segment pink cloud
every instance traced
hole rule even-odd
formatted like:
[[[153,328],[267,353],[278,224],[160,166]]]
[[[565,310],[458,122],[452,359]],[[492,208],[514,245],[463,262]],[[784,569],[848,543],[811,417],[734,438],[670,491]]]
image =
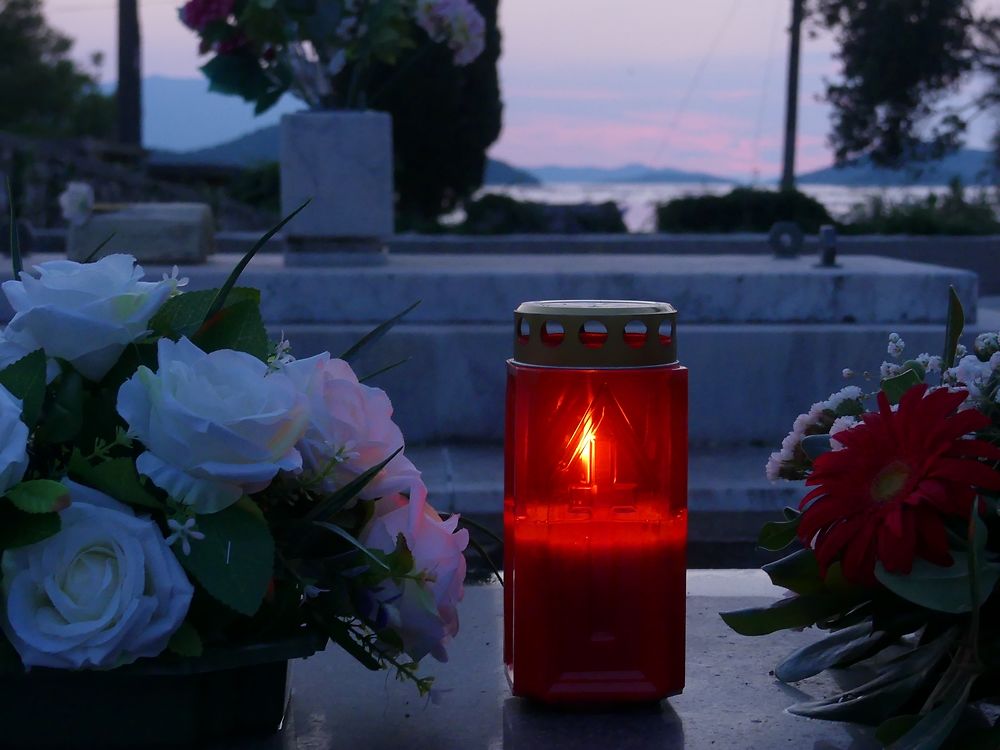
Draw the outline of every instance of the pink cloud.
[[[507,122],[500,141],[492,151],[495,156],[523,165],[560,164],[588,164],[598,166],[614,166],[633,161],[747,179],[755,172],[765,177],[775,176],[780,168],[781,135],[770,132],[754,139],[751,124],[742,119],[694,111],[675,119],[673,128],[669,128],[670,114],[619,115],[584,119],[571,116],[544,114],[513,118]],[[801,172],[830,163],[823,136],[803,133],[798,139],[797,167]]]

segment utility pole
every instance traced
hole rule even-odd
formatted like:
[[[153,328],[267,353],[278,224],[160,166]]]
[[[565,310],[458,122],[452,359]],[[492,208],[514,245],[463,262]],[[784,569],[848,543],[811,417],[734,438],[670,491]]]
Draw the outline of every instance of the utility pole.
[[[787,82],[783,169],[781,184],[781,190],[793,190],[795,186],[795,162],[799,81],[800,46],[801,30],[804,12],[804,0],[792,0],[792,17],[790,29],[790,39]]]
[[[120,144],[140,147],[142,143],[141,57],[141,44],[138,11],[138,0],[118,0],[118,81],[116,97],[117,123],[117,139]]]

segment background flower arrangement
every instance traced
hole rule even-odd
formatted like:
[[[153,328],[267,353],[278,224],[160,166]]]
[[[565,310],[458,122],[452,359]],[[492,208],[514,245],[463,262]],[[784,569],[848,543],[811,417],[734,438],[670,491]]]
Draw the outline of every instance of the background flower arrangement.
[[[971,354],[958,342],[965,322],[961,306],[953,290],[943,356],[924,354],[902,363],[905,341],[891,333],[875,390],[850,385],[799,416],[779,450],[768,461],[767,474],[772,479],[804,480],[809,489],[798,508],[786,508],[784,519],[764,526],[757,544],[774,552],[796,545],[798,550],[764,567],[774,584],[789,589],[789,595],[772,606],[724,613],[723,618],[736,631],[750,636],[813,626],[830,632],[826,638],[795,652],[775,668],[777,679],[793,683],[829,669],[864,666],[864,679],[841,694],[792,706],[790,712],[809,717],[877,725],[876,737],[891,748],[995,748],[1000,742],[1000,725],[981,721],[978,728],[959,721],[972,704],[1000,699],[1000,600],[995,594],[1000,578],[1000,341],[1000,333],[980,334]]]
[[[270,108],[289,90],[314,109],[365,108],[366,78],[374,62],[394,64],[402,52],[416,48],[422,37],[424,44],[446,44],[452,52],[455,65],[464,66],[475,60],[485,48],[485,20],[468,0],[204,0],[189,0],[180,10],[181,21],[200,36],[202,53],[214,55],[202,68],[214,90],[237,95],[255,103],[258,114]]]
[[[25,274],[14,242],[15,279],[2,285],[15,314],[0,338],[0,531],[2,602],[0,655],[8,668],[111,669],[148,657],[166,660],[198,657],[216,647],[300,639],[319,649],[330,638],[371,669],[390,667],[426,692],[431,680],[417,675],[418,661],[427,654],[444,661],[448,640],[459,631],[456,606],[462,597],[468,531],[458,528],[458,516],[443,520],[428,503],[419,472],[406,457],[388,396],[358,379],[347,360],[382,334],[399,317],[380,326],[338,360],[328,353],[295,360],[285,342],[270,342],[259,313],[259,291],[235,286],[239,273],[269,234],[244,258],[221,289],[186,293],[178,273],[150,282],[130,255],[111,255],[92,263],[46,262]]]

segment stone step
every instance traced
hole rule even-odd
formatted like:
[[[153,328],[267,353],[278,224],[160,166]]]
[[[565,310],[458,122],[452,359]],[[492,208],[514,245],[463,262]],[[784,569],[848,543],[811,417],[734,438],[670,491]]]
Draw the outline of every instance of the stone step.
[[[710,547],[714,545],[737,545],[751,549],[763,522],[780,518],[782,507],[797,505],[804,493],[801,485],[787,482],[773,483],[764,477],[764,466],[772,447],[739,447],[692,450],[689,463],[689,540],[694,544]],[[407,454],[423,474],[432,504],[440,511],[468,515],[496,529],[500,529],[503,510],[503,448],[497,444],[450,444],[407,447]]]
[[[545,299],[642,299],[670,301],[680,310],[682,323],[943,323],[948,287],[955,286],[965,306],[968,321],[976,320],[977,279],[973,272],[872,256],[850,256],[834,268],[818,268],[816,256],[783,259],[746,255],[683,256],[645,255],[499,255],[493,254],[435,255],[389,255],[386,265],[373,267],[286,267],[280,255],[257,256],[244,272],[240,283],[261,288],[263,318],[274,325],[369,323],[382,321],[418,299],[423,303],[406,318],[412,323],[494,323],[512,326],[512,312],[521,301]],[[193,290],[221,286],[238,260],[237,255],[215,254],[203,265],[183,268]],[[149,277],[158,278],[164,267],[149,266]],[[36,253],[30,263],[49,259]]]
[[[842,369],[876,370],[886,356],[887,334],[896,330],[907,343],[907,355],[942,351],[943,325],[825,324],[689,324],[682,321],[678,326],[679,360],[690,368],[690,433],[693,444],[778,444],[798,414],[850,382],[874,390],[875,381],[843,380]],[[509,325],[460,324],[444,325],[400,324],[355,365],[362,375],[407,358],[408,362],[375,378],[371,383],[386,389],[394,402],[397,420],[410,443],[499,442],[503,438],[505,361],[512,353],[512,332]],[[320,351],[343,352],[371,327],[366,325],[295,325],[274,326],[275,335],[283,329],[297,355],[304,356]],[[970,325],[965,340],[968,345],[979,330],[1000,330],[1000,310],[985,310],[977,324]]]

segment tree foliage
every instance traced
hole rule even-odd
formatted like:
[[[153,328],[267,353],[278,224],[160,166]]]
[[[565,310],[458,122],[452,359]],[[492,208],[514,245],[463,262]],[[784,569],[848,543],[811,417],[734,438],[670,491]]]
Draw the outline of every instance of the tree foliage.
[[[102,94],[93,75],[80,69],[69,56],[73,41],[48,26],[43,16],[40,0],[3,0],[0,4],[0,99],[4,104],[0,109],[0,130],[40,136],[109,136],[113,130],[113,105],[111,98]]]
[[[404,224],[438,216],[449,211],[481,186],[486,163],[486,151],[500,134],[502,109],[497,66],[500,50],[500,35],[497,23],[498,0],[474,0],[487,25],[485,50],[475,62],[465,67],[454,66],[450,50],[427,40],[393,66],[383,65],[373,69],[367,99],[373,108],[390,112],[393,117],[393,133],[396,167],[397,213]]]
[[[974,71],[981,70],[985,49],[984,30],[996,28],[997,19],[976,18],[971,0],[810,0],[810,9],[814,23],[833,32],[836,39],[841,70],[839,79],[827,83],[826,98],[833,107],[831,140],[838,162],[845,162],[867,153],[877,165],[898,166],[907,161],[934,158],[960,146],[970,115],[989,103],[982,98],[956,105],[953,96]]]

